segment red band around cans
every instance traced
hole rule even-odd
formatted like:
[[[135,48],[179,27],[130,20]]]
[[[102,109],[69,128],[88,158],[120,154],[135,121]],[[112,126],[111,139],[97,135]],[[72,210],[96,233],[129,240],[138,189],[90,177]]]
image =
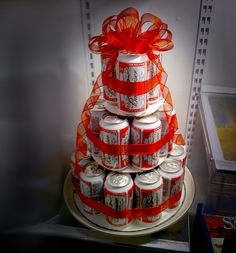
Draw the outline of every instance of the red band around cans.
[[[182,191],[179,192],[172,196],[167,200],[158,206],[145,208],[134,208],[123,210],[115,210],[109,207],[104,205],[103,203],[96,201],[89,197],[84,196],[80,190],[80,188],[75,186],[74,184],[76,195],[77,193],[79,197],[82,202],[83,203],[88,206],[105,215],[114,218],[126,218],[130,219],[147,217],[157,215],[162,212],[170,206],[177,202],[178,202],[181,197]]]
[[[103,83],[105,83],[107,87],[121,94],[127,95],[130,96],[135,96],[145,94],[147,93],[155,87],[160,84],[160,77],[161,79],[160,73],[159,73],[150,79],[146,81],[139,82],[135,82],[121,81],[117,79],[110,76],[111,71],[106,71],[102,73]]]
[[[107,144],[103,142],[95,135],[92,132],[88,127],[86,130],[87,136],[93,143],[96,147],[97,147],[103,152],[110,155],[141,155],[152,154],[158,151],[161,147],[167,143],[172,139],[173,139],[174,134],[174,130],[172,129],[158,141],[150,144],[130,144],[126,145],[118,144]]]
[[[88,127],[90,120],[91,110],[95,105],[101,93],[101,89],[103,86],[101,75],[100,75],[97,80],[89,97],[85,105],[81,116],[82,120],[80,124],[78,125],[77,130],[77,136],[76,143],[77,149],[76,171],[76,176],[80,168],[78,166],[78,161],[84,158],[87,154],[87,142],[89,138],[92,141],[94,145],[100,148],[104,153],[111,154],[143,154],[147,154],[152,151],[154,152],[158,150],[160,146],[161,146],[168,142],[174,136],[174,142],[177,144],[184,144],[184,140],[181,134],[176,134],[176,130],[178,129],[178,125],[176,116],[172,117],[169,125],[169,129],[171,129],[167,135],[162,138],[158,143],[151,144],[135,144],[129,145],[129,149],[126,145],[113,145],[105,144],[98,139],[91,131]],[[172,105],[172,101],[170,93],[168,88],[163,84],[163,97],[168,104]],[[167,113],[166,112],[166,117],[169,117]],[[144,147],[143,145],[148,145]]]

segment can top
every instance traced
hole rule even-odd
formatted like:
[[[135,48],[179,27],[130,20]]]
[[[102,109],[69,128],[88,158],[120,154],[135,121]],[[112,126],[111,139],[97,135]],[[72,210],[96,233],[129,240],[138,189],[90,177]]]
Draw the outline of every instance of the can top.
[[[146,53],[142,53],[138,54],[136,53],[128,52],[125,50],[121,50],[120,52],[119,50],[118,60],[122,62],[127,62],[127,61],[131,63],[135,62],[144,61],[148,61],[149,59]]]
[[[124,50],[120,50],[119,52],[119,56],[124,56],[122,55],[129,56],[135,56],[133,57],[141,56],[145,55],[146,57],[146,53],[134,53]]]
[[[138,127],[138,128],[149,129],[161,128],[161,122],[157,115],[155,114],[153,114],[148,116],[140,118],[135,118],[132,123],[132,125]]]
[[[179,171],[181,169],[182,165],[181,161],[175,159],[167,158],[165,161],[160,164],[160,168],[163,172],[170,173],[175,173]]]
[[[89,163],[88,165],[86,165],[84,173],[88,176],[91,177],[95,177],[100,175],[104,173],[104,168],[103,168],[100,166],[95,162],[93,162]]]
[[[136,121],[141,123],[144,124],[152,124],[159,120],[156,114],[152,114],[144,117],[139,118],[135,118]]]
[[[109,185],[113,187],[118,187],[116,188],[124,187],[128,185],[130,183],[131,179],[130,175],[126,174],[122,174],[113,172],[114,173],[109,174],[107,178],[108,182]]]
[[[180,145],[174,144],[173,143],[173,147],[169,154],[170,154],[170,155],[175,157],[180,156],[184,154],[184,147]]]
[[[104,104],[100,103],[98,103],[90,110],[93,111],[105,111],[106,110]]]
[[[160,176],[159,172],[158,172],[155,170],[151,171],[145,173],[139,174],[137,176],[137,180],[138,178],[139,182],[146,184],[153,184],[159,181],[160,180]]]
[[[119,116],[113,115],[109,115],[104,118],[104,122],[110,124],[119,124],[123,122],[124,120],[123,119],[118,117]]]

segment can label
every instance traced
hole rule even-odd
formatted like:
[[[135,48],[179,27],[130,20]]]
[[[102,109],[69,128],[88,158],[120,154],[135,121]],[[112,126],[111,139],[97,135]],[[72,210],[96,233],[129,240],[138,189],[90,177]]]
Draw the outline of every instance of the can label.
[[[94,134],[95,135],[98,137],[99,137],[99,122],[104,116],[108,114],[108,113],[105,109],[103,110],[92,110],[91,112],[91,116],[90,120],[89,127]],[[96,156],[100,154],[100,151],[98,147],[96,147],[89,139],[88,144],[88,148],[91,153]]]
[[[105,100],[106,100],[111,103],[115,103],[117,102],[116,91],[113,90],[109,88],[105,85],[104,88],[104,96]]]
[[[171,105],[166,103],[165,102],[162,109],[157,111],[156,113],[160,120],[162,124],[162,137],[167,134],[169,129],[169,125],[174,117],[176,117],[175,111]],[[172,150],[173,146],[173,139],[170,139],[169,142],[164,145],[160,151],[160,156],[167,156],[168,152],[169,152]]]
[[[104,86],[104,99],[111,103],[116,103],[117,101],[116,91],[113,90],[107,87],[105,83]],[[111,55],[101,55],[101,70],[102,72],[106,71],[106,69],[110,56]],[[115,71],[113,71],[112,76],[115,77]]]
[[[178,193],[182,191],[183,184],[184,180],[184,174],[181,175],[181,176],[174,178],[171,179],[163,178],[163,201],[165,201],[167,200]],[[173,202],[169,203],[169,208],[174,208],[179,204],[179,200],[175,201],[177,202]]]
[[[155,189],[149,190],[140,189],[136,184],[135,187],[135,193],[137,206],[141,208],[147,208],[159,206],[162,202],[162,185],[159,187]],[[161,213],[158,214],[153,216],[142,217],[139,219],[143,222],[147,223],[151,223],[156,221],[161,217]]]
[[[155,103],[161,96],[161,91],[159,83],[158,85],[153,88],[153,89],[149,91],[149,102],[151,103]]]
[[[120,62],[118,61],[116,65],[116,73],[117,79],[121,80],[122,81],[137,82],[144,81],[148,79],[148,69],[149,61],[137,63],[132,63]],[[119,108],[121,111],[130,112],[141,112],[145,111],[148,107],[148,96],[149,95],[145,94],[134,96],[129,96],[121,94],[118,94],[118,98]]]
[[[161,91],[160,86],[158,83],[153,89],[149,91],[149,103],[155,103],[161,96]],[[149,79],[150,79],[156,75],[159,71],[159,70],[156,65],[155,63],[151,62],[150,61],[149,70]]]
[[[149,67],[149,78],[150,78],[154,77],[157,73],[158,69],[156,65],[156,64],[151,61]]]
[[[183,175],[180,176],[171,180],[170,196],[172,197],[173,196],[178,193],[182,190],[183,182]]]
[[[161,138],[167,134],[168,130],[168,124],[166,114],[164,111],[157,111],[157,113],[156,113],[161,122],[162,127],[161,132]],[[168,152],[168,143],[164,144],[160,150],[160,156],[167,156]]]
[[[149,144],[156,142],[160,139],[161,126],[155,129],[145,130],[132,125],[131,132],[131,141],[132,143]],[[132,164],[137,167],[142,168],[151,168],[157,166],[159,162],[159,151],[156,152],[152,154],[145,155],[139,156],[141,155],[133,155],[132,158]]]
[[[101,127],[100,128],[100,140],[107,144],[128,144],[129,142],[129,127],[124,128],[119,130],[120,129],[116,130],[105,129]],[[112,169],[118,169],[125,168],[130,165],[129,164],[129,156],[127,155],[110,155],[102,152],[102,164],[106,167]]]
[[[102,202],[103,200],[103,181],[99,180],[92,183],[84,180],[80,177],[80,185],[81,193],[85,196],[94,199],[95,201]],[[99,213],[99,212],[88,206],[84,204],[83,205],[83,209],[87,212],[92,214]]]
[[[163,177],[163,201],[164,201],[168,200],[170,196],[171,180],[167,179]]]
[[[160,150],[160,155],[161,157],[166,156],[168,155],[168,151],[169,143],[168,142],[162,146]],[[166,132],[162,133],[164,132],[161,133],[161,138],[162,138],[168,133]]]
[[[108,114],[108,112],[104,109],[103,111],[102,106],[99,108],[101,110],[91,110],[91,115],[90,120],[89,127],[94,134],[99,134],[99,122],[104,116]]]
[[[124,210],[132,208],[133,200],[133,187],[127,192],[115,193],[108,191],[110,190],[105,189],[104,193],[105,205],[115,210]],[[112,225],[118,226],[122,226],[128,224],[131,220],[131,218],[115,218],[108,216],[106,216],[107,221]]]
[[[184,174],[181,175],[181,176],[172,180],[171,183],[170,195],[171,197],[177,194],[177,193],[182,192],[183,182],[184,178]],[[177,202],[171,203],[169,204],[169,208],[174,208],[179,205],[180,200],[175,201]]]

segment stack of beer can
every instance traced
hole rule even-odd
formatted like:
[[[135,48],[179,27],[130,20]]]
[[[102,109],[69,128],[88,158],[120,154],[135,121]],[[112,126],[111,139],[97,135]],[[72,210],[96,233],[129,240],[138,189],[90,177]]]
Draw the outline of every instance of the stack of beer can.
[[[125,154],[119,155],[111,155],[103,152],[88,139],[88,146],[91,156],[80,161],[80,165],[83,169],[76,181],[76,186],[84,196],[88,197],[114,210],[138,210],[159,207],[166,202],[165,209],[173,210],[180,205],[180,198],[175,201],[167,201],[173,196],[182,191],[184,180],[184,176],[186,161],[186,150],[184,146],[175,144],[171,140],[154,153],[142,155],[136,154],[130,156]],[[156,109],[152,114],[146,114],[148,107],[162,97],[159,84],[146,94],[131,96],[119,94],[107,87],[104,82],[104,96],[97,103],[91,111],[91,115],[89,127],[93,134],[97,136],[102,143],[119,145],[126,144],[151,144],[156,142],[162,138],[168,131],[168,123],[166,117],[166,112],[171,117],[175,115],[175,111],[169,105],[170,111],[165,101],[160,105]],[[139,82],[147,80],[157,73],[158,70],[155,64],[150,61],[146,54],[137,55],[120,52],[114,69],[113,76],[122,81]],[[120,227],[135,222],[148,225],[159,221],[162,216],[162,208],[159,213],[149,216],[140,214],[133,217],[129,215],[123,218],[106,215],[104,215],[106,222],[114,227]],[[80,207],[88,214],[97,216],[99,218],[102,212],[82,202]],[[110,55],[102,55],[102,70],[105,70]],[[108,104],[117,107],[117,114],[111,113],[106,105]],[[73,153],[72,162],[72,167],[76,166]],[[127,173],[126,168],[133,168],[133,172]]]
[[[125,116],[140,116],[144,115],[148,111],[155,112],[155,106],[161,99],[161,90],[159,84],[152,89],[148,92],[144,94],[138,95],[130,95],[121,94],[107,87],[105,82],[104,93],[104,97],[106,101],[106,106],[111,112],[119,114]],[[122,81],[133,83],[146,81],[155,76],[159,71],[156,65],[151,61],[149,59],[146,54],[128,54],[124,51],[121,51],[118,56],[112,76],[116,78],[117,80]],[[102,71],[106,70],[106,66],[109,61],[109,55],[101,55],[102,67]]]

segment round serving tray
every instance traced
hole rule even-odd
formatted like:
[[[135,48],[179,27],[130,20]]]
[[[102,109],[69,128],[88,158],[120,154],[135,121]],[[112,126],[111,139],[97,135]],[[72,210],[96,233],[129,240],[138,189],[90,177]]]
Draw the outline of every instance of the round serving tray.
[[[72,170],[67,175],[64,184],[64,198],[67,206],[72,215],[81,223],[89,228],[93,229],[97,231],[111,235],[124,236],[141,236],[157,232],[166,228],[176,222],[183,217],[190,207],[192,203],[194,197],[195,191],[195,185],[190,171],[186,167],[184,182],[183,193],[181,198],[180,203],[175,209],[171,209],[163,211],[161,219],[157,222],[153,223],[149,225],[144,225],[135,220],[129,224],[123,227],[119,227],[119,228],[112,226],[105,221],[105,216],[101,214],[91,215],[83,211],[82,206],[80,200],[76,194],[74,194],[71,177],[72,175]]]
[[[153,113],[158,110],[159,107],[164,103],[164,99],[162,98],[161,98],[157,100],[158,101],[152,104],[149,104],[148,109],[144,112],[130,113],[121,111],[116,104],[112,104],[107,102],[104,103],[106,110],[114,114],[122,116],[131,117],[142,117],[147,116]]]
[[[165,160],[166,160],[167,156],[161,157],[159,159],[159,163],[155,166],[151,168],[146,169],[142,169],[131,166],[131,165],[124,169],[112,169],[107,167],[103,165],[101,160],[101,156],[96,156],[92,155],[93,159],[100,165],[108,170],[112,171],[116,171],[122,173],[138,173],[154,169],[155,168],[159,165]]]

